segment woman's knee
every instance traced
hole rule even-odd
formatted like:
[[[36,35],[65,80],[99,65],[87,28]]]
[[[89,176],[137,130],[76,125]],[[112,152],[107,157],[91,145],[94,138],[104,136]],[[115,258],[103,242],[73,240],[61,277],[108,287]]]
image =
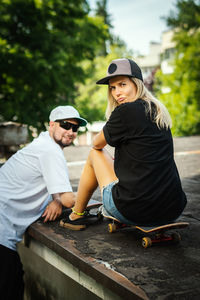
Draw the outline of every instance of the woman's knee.
[[[93,160],[97,158],[98,157],[102,156],[103,150],[102,149],[100,150],[96,150],[98,149],[91,148],[88,156],[88,160],[92,165]]]

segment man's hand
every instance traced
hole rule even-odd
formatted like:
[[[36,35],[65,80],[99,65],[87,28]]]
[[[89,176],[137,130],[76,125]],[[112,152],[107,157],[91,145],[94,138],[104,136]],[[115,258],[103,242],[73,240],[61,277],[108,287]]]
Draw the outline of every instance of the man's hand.
[[[43,217],[45,217],[44,222],[44,223],[48,221],[53,221],[58,217],[61,215],[62,211],[62,206],[61,202],[57,201],[58,200],[53,200],[46,208],[42,216]]]

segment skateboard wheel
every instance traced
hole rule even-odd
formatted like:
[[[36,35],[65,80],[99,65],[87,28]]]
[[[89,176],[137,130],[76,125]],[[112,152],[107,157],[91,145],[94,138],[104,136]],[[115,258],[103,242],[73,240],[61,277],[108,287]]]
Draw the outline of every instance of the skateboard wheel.
[[[171,235],[174,242],[178,242],[177,243],[181,241],[181,235],[177,232],[175,233],[174,233]]]
[[[116,229],[116,224],[109,223],[108,225],[108,229],[109,233],[111,233],[115,232],[117,228]]]
[[[152,242],[151,238],[147,237],[144,237],[142,240],[142,245],[144,248],[151,247],[152,243]]]

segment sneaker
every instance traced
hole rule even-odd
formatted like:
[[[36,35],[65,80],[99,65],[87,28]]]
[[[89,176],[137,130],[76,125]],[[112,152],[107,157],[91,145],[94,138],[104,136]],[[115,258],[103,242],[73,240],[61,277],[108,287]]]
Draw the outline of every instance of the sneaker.
[[[74,230],[83,230],[87,227],[85,226],[91,225],[98,222],[99,220],[98,215],[94,214],[90,214],[87,210],[86,213],[83,217],[82,217],[75,220],[70,220],[69,215],[69,214],[63,219],[59,223],[61,227],[68,228]]]

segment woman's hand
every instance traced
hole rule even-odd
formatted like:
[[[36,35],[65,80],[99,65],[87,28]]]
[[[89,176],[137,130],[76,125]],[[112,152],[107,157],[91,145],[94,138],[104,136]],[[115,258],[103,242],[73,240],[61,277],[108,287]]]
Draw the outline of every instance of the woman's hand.
[[[48,221],[53,221],[58,217],[61,215],[62,211],[62,206],[61,202],[58,201],[58,200],[54,200],[48,204],[42,216],[43,217],[45,217],[44,222],[44,223]]]

